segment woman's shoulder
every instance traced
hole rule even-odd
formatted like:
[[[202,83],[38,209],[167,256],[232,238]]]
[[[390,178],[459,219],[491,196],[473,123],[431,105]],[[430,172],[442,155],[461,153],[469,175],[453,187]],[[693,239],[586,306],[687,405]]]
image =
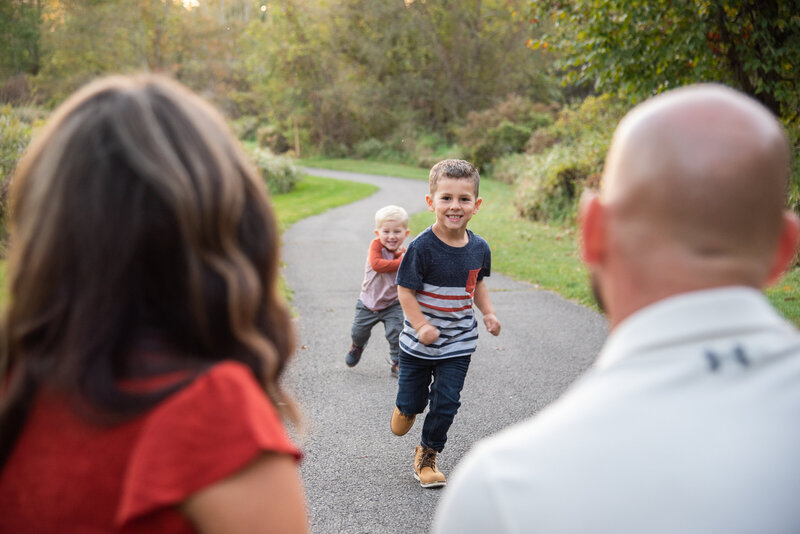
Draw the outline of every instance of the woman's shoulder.
[[[225,421],[230,421],[247,414],[249,410],[255,410],[263,415],[262,422],[282,426],[278,412],[266,394],[264,389],[248,366],[238,361],[224,360],[209,367],[181,390],[170,397],[152,411],[148,417],[151,421],[160,419],[187,418],[220,418]]]
[[[148,414],[132,453],[125,484],[126,489],[120,509],[121,520],[125,522],[165,506],[175,505],[193,492],[231,475],[261,454],[267,452],[290,455],[299,461],[301,453],[289,436],[278,413],[248,366],[234,361],[224,361],[210,367],[182,390],[168,398]]]

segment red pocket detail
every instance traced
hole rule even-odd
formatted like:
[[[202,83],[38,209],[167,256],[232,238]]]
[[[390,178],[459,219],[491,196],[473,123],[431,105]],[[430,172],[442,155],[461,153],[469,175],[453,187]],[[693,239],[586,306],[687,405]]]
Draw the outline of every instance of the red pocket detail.
[[[466,292],[471,296],[472,296],[476,287],[479,273],[481,269],[475,269],[469,271],[466,287]]]

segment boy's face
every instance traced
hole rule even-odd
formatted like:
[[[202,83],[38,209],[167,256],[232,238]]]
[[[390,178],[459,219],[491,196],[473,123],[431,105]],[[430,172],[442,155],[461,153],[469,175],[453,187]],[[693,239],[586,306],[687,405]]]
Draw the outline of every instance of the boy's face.
[[[478,212],[482,199],[476,196],[474,184],[470,179],[445,178],[439,180],[435,193],[431,196],[426,194],[426,200],[428,207],[436,216],[436,223],[439,228],[451,232],[458,232],[465,231],[468,222],[474,214]]]
[[[400,221],[384,221],[374,232],[379,239],[383,247],[392,252],[396,251],[402,244],[410,232],[406,224]]]

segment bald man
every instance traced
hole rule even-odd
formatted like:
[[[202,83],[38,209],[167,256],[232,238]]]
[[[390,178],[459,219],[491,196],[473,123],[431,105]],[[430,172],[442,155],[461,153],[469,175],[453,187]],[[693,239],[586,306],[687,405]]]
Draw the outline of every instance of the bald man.
[[[458,466],[436,512],[434,533],[657,533],[800,533],[800,333],[777,314],[760,291],[789,267],[797,249],[800,223],[784,206],[790,163],[790,148],[780,123],[756,101],[723,86],[701,85],[671,91],[637,106],[618,126],[608,153],[600,195],[585,198],[581,208],[582,253],[597,296],[608,317],[611,332],[594,366],[559,399],[535,417],[478,444]]]

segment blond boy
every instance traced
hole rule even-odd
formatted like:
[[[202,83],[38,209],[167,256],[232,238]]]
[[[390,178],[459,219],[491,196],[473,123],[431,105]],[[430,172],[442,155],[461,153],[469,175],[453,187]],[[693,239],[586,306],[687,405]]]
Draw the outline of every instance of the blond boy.
[[[397,288],[395,277],[404,253],[403,243],[409,234],[407,213],[402,207],[391,205],[379,209],[375,215],[375,239],[370,243],[360,297],[356,305],[356,310],[351,332],[352,343],[345,360],[349,367],[355,366],[360,360],[364,347],[369,339],[373,326],[379,322],[384,322],[385,336],[389,345],[390,372],[393,377],[398,377],[398,339],[403,326],[403,312],[398,300]]]

